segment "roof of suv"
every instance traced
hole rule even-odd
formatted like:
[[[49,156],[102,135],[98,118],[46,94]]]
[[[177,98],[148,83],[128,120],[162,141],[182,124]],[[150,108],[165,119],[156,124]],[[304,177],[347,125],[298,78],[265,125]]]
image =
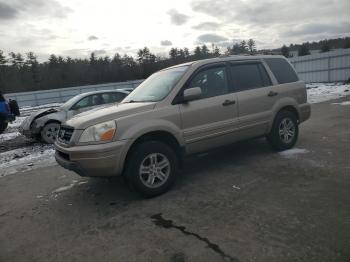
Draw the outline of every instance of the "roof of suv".
[[[180,64],[163,69],[163,70],[184,66],[190,66],[194,64],[198,64],[203,65],[218,62],[234,61],[251,60],[255,60],[267,58],[281,58],[285,59],[285,57],[281,55],[231,55],[227,56],[221,56],[219,57],[206,59],[193,61]]]

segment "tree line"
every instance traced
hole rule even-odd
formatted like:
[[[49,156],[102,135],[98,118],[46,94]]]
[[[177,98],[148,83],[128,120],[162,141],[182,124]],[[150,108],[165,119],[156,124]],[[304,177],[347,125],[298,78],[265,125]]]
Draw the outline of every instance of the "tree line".
[[[344,37],[346,38],[327,39],[319,41],[309,42],[305,42],[301,44],[290,44],[288,48],[286,45],[282,45],[281,52],[285,57],[291,57],[290,51],[296,51],[298,52],[298,56],[303,56],[308,55],[310,54],[310,50],[320,50],[318,51],[322,53],[324,52],[328,52],[334,49],[346,48],[350,48],[350,37]]]
[[[197,46],[191,51],[187,48],[171,48],[167,57],[157,55],[152,53],[148,47],[143,48],[138,50],[136,58],[128,55],[123,55],[116,53],[113,57],[107,56],[97,57],[95,53],[91,53],[89,58],[79,58],[63,57],[59,55],[51,54],[47,61],[40,63],[33,52],[29,52],[25,54],[11,52],[7,55],[0,49],[0,90],[4,93],[8,93],[62,88],[66,87],[113,82],[119,82],[146,78],[151,74],[161,69],[177,64],[191,61],[216,57],[221,55],[220,49],[214,45],[210,46],[204,45]],[[234,45],[228,48],[226,54],[251,53],[256,51],[254,39],[251,39]]]
[[[153,54],[148,47],[139,49],[135,58],[126,54],[122,55],[117,53],[112,56],[98,56],[94,53],[90,54],[89,58],[80,58],[64,57],[59,55],[51,54],[46,62],[38,62],[37,56],[32,52],[24,54],[11,52],[7,54],[0,50],[0,90],[4,93],[9,93],[51,89],[93,84],[97,84],[113,82],[119,82],[146,78],[151,74],[161,69],[174,65],[190,61],[218,57],[221,55],[231,55],[265,53],[263,54],[275,53],[274,50],[257,50],[255,40],[249,39],[234,44],[223,51],[217,46],[213,45],[209,46],[205,45],[197,46],[191,51],[187,48],[171,48],[167,57]],[[319,42],[305,43],[298,45],[284,46],[276,51],[290,58],[290,50],[298,49],[300,55],[309,54],[310,47],[320,46],[323,51],[330,50],[333,48],[341,46],[346,48],[350,48],[350,37],[345,38],[325,40]]]

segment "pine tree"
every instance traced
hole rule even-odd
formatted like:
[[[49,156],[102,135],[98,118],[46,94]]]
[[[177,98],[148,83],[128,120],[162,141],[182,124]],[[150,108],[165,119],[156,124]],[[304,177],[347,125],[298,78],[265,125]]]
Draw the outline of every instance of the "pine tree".
[[[201,59],[202,55],[201,48],[198,46],[197,46],[194,51],[194,57],[197,59]]]
[[[178,52],[177,48],[171,48],[169,52],[170,59],[175,60],[176,60],[178,53]]]
[[[287,58],[291,57],[290,56],[289,48],[285,45],[283,45],[281,49],[281,51],[282,55],[286,57]]]
[[[25,55],[27,55],[27,59],[25,62],[25,63],[30,69],[32,81],[33,81],[35,89],[38,89],[38,86],[40,82],[40,75],[39,68],[39,64],[37,60],[37,56],[35,56],[33,52],[29,52]]]
[[[190,56],[189,49],[187,48],[185,48],[183,49],[184,53],[184,57],[187,58]]]
[[[301,45],[298,50],[298,56],[301,56],[310,55],[310,53],[307,43],[305,43]]]
[[[254,54],[256,51],[256,45],[254,40],[253,39],[249,39],[247,43],[249,52],[250,54]]]
[[[5,66],[7,62],[6,56],[4,55],[2,50],[0,50],[0,66]]]
[[[215,57],[219,57],[220,55],[220,50],[216,45],[213,50],[213,56]]]
[[[321,47],[321,51],[320,52],[322,53],[331,51],[331,47],[326,43],[324,43]]]
[[[209,51],[208,47],[204,44],[205,45],[202,45],[201,49],[201,53],[204,58],[210,57],[209,56]]]
[[[242,40],[239,45],[239,49],[240,53],[247,53],[248,49],[247,44],[245,40]]]

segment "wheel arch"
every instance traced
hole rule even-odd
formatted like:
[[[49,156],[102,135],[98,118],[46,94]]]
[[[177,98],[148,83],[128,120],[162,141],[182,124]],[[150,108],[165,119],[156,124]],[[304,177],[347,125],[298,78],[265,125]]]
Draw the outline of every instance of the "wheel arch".
[[[124,158],[119,160],[123,163],[123,164],[121,168],[122,174],[130,161],[130,157],[139,144],[144,142],[147,141],[156,141],[164,143],[174,150],[178,158],[180,164],[181,164],[185,149],[184,148],[178,140],[175,135],[168,131],[164,130],[158,130],[154,131],[150,131],[145,133],[134,139],[127,149]]]

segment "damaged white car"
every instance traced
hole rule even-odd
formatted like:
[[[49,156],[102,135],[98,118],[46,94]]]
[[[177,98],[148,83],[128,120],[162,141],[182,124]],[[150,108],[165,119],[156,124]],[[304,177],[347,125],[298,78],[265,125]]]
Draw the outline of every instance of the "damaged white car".
[[[72,117],[83,112],[115,103],[121,102],[130,92],[126,90],[112,90],[110,91],[97,91],[80,94],[70,99],[60,107],[56,108],[48,108],[37,111],[32,114],[25,119],[19,129],[22,134],[29,138],[39,140],[46,143],[54,143],[61,124]]]

